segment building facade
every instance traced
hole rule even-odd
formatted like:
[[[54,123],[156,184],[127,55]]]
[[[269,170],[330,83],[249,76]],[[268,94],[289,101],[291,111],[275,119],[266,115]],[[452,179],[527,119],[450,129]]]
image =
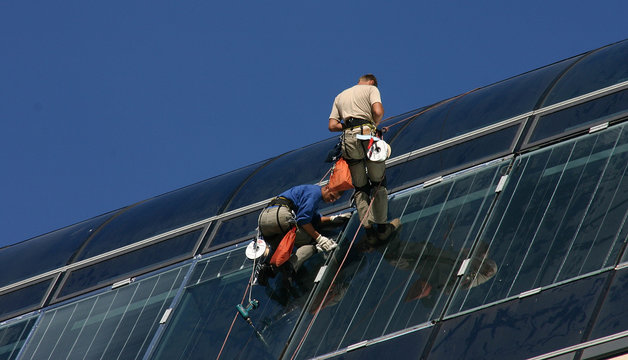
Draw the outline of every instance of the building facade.
[[[308,260],[290,283],[278,275],[266,286],[248,286],[254,264],[243,253],[256,234],[257,215],[272,197],[293,185],[322,182],[331,165],[324,160],[339,138],[334,137],[8,247],[0,250],[0,359],[295,359],[318,358],[353,359],[378,358],[475,359],[600,359],[628,353],[628,311],[622,296],[628,296],[628,121],[628,40],[612,44],[386,120],[386,138],[394,151],[387,163],[389,218],[401,218],[402,227],[393,239],[378,248],[367,245],[356,212],[344,229],[331,230],[340,247],[330,255],[319,253]],[[350,191],[337,202],[321,209],[324,214],[353,210]],[[249,310],[250,324],[235,310],[238,303]],[[254,298],[260,306],[249,306]]]

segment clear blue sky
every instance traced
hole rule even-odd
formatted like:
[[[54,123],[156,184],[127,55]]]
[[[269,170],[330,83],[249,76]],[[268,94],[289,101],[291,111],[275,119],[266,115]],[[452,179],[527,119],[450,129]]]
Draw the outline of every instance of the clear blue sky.
[[[623,0],[588,2],[535,0],[522,2],[504,1],[231,1],[0,1],[0,194],[0,246],[15,243],[330,137],[327,126],[332,99],[338,92],[354,84],[362,73],[373,72],[379,79],[386,118],[627,38],[628,1]]]

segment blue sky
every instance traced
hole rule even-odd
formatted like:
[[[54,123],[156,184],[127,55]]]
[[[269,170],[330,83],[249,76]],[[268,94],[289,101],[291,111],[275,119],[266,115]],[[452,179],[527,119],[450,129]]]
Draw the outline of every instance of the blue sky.
[[[378,76],[386,118],[627,38],[628,3],[623,0],[590,2],[556,1],[406,1],[160,1],[0,1],[0,165],[0,246],[15,243],[330,137],[327,124],[333,97],[367,71]]]

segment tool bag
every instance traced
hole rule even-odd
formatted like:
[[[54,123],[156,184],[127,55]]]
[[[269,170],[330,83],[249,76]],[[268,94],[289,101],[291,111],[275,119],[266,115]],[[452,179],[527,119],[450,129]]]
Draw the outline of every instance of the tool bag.
[[[353,188],[352,180],[350,171],[348,163],[343,158],[339,158],[332,169],[332,171],[329,182],[329,186],[330,190],[335,191],[344,191]]]
[[[284,264],[290,257],[292,253],[294,246],[296,235],[296,230],[297,230],[296,226],[290,229],[284,236],[278,246],[270,260],[270,264],[278,267]]]

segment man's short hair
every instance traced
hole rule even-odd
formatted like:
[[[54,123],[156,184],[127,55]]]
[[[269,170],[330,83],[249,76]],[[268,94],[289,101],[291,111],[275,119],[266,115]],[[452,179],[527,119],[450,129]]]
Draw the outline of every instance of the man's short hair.
[[[376,88],[378,85],[378,83],[376,77],[372,74],[364,74],[366,75],[362,75],[359,80],[362,81],[369,81],[371,80],[375,83],[373,84]]]

